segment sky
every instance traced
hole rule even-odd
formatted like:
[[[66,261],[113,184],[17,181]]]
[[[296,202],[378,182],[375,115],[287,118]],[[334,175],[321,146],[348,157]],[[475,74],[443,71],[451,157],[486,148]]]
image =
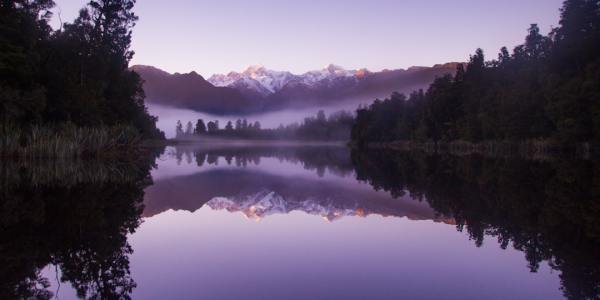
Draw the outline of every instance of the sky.
[[[502,45],[511,48],[522,43],[530,23],[537,23],[544,34],[557,26],[562,0],[427,0],[251,0],[138,0],[135,10],[139,20],[133,32],[132,48],[136,53],[131,63],[151,65],[170,72],[196,72],[206,77],[213,74],[244,70],[251,65],[262,65],[270,69],[290,71],[297,74],[322,68],[331,63],[350,69],[365,68],[373,71],[431,65],[455,61],[464,61],[480,46],[490,59],[495,58]],[[78,10],[88,1],[80,0],[55,0],[57,5],[53,25],[58,26],[58,11],[64,23],[76,18]]]

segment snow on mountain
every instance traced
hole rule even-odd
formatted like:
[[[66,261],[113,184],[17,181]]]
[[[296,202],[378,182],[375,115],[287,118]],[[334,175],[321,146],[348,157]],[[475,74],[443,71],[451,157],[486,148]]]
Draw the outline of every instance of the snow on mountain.
[[[222,74],[215,74],[213,75],[209,78],[206,80],[208,81],[215,86],[220,87],[224,87],[228,86],[232,84],[240,78],[242,76],[238,73],[234,72],[230,72],[230,73],[226,75]]]
[[[275,71],[269,70],[262,66],[251,66],[241,74],[245,76],[255,80],[268,90],[274,92],[280,89],[284,86],[291,80],[295,79],[295,76],[289,72],[281,71]]]
[[[250,77],[241,77],[230,84],[226,86],[228,87],[235,88],[239,90],[243,90],[245,89],[256,92],[262,96],[266,96],[274,92],[262,83],[255,79]]]
[[[263,95],[266,95],[277,92],[291,82],[300,83],[310,86],[317,84],[324,81],[330,81],[339,78],[348,78],[364,76],[368,72],[366,69],[354,70],[346,70],[338,65],[329,64],[320,70],[310,71],[300,75],[295,75],[286,71],[275,71],[267,69],[263,66],[257,65],[251,66],[241,73],[235,72],[231,72],[226,75],[222,74],[215,74],[207,80],[215,86],[226,87],[245,88],[253,90]]]
[[[254,220],[260,220],[267,216],[275,214],[285,214],[294,211],[302,211],[314,215],[318,215],[329,221],[333,221],[344,216],[364,216],[365,212],[361,209],[351,204],[346,207],[341,207],[332,203],[325,203],[310,199],[298,201],[289,200],[287,201],[281,196],[272,191],[264,191],[241,198],[234,198],[230,199],[221,197],[210,200],[207,204],[212,210],[226,210],[230,212],[241,212],[248,218]]]
[[[296,79],[296,76],[290,73],[291,72],[269,70],[264,67],[259,65],[251,66],[241,73],[235,72],[231,72],[226,75],[220,74],[215,74],[207,80],[216,86],[241,87],[250,88],[262,94],[266,92],[273,93],[280,89],[290,81]]]
[[[339,66],[333,64],[329,64],[321,70],[314,71],[310,71],[306,73],[301,76],[303,80],[302,80],[305,84],[312,85],[323,80],[330,80],[335,79],[341,77],[352,77],[356,75],[356,71],[345,70],[345,69]]]

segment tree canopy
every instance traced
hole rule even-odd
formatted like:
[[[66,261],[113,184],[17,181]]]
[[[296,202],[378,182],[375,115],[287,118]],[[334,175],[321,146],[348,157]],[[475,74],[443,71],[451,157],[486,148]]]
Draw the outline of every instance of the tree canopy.
[[[600,139],[600,0],[566,0],[561,10],[560,26],[552,30],[547,37],[542,35],[536,23],[531,25],[523,44],[515,47],[511,53],[504,46],[495,60],[486,60],[483,51],[479,48],[466,63],[458,66],[455,74],[437,78],[426,91],[416,91],[408,97],[396,93],[386,100],[377,100],[369,106],[358,109],[356,121],[353,128],[352,139],[360,144],[398,140],[446,142],[459,140],[477,142],[485,140],[518,141],[542,139],[565,145],[590,142],[597,144]]]
[[[159,138],[164,135],[156,127],[157,118],[149,115],[144,104],[144,95],[141,78],[127,67],[134,53],[130,50],[132,28],[138,19],[132,10],[136,0],[105,0],[91,1],[79,11],[79,16],[71,23],[62,24],[60,29],[53,30],[48,24],[54,2],[49,0],[20,0],[16,1],[0,1],[0,116],[3,126],[13,125],[23,127],[35,125],[52,125],[64,123],[72,123],[79,126],[94,127],[110,125],[129,125],[135,127],[147,138]]]

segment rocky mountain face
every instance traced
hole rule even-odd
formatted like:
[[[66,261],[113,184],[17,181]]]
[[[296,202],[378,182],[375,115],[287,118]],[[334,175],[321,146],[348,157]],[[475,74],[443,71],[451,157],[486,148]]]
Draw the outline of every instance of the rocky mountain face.
[[[242,72],[231,72],[227,74],[215,74],[206,80],[195,72],[184,74],[171,74],[150,66],[135,66],[131,67],[145,80],[144,87],[148,102],[162,104],[216,114],[238,114],[271,111],[288,108],[298,108],[316,106],[330,106],[345,102],[369,103],[376,98],[386,97],[393,92],[408,93],[420,89],[425,89],[438,76],[455,72],[458,63],[449,63],[430,67],[412,67],[407,69],[385,70],[378,72],[371,72],[365,69],[349,70],[331,64],[320,70],[308,72],[298,75],[285,71],[273,71],[261,66],[252,66]]]

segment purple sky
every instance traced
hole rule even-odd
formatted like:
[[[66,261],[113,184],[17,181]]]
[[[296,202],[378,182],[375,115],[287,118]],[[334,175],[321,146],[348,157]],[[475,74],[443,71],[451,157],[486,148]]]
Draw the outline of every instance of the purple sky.
[[[171,72],[187,72],[194,70],[205,76],[243,69],[252,64],[261,64],[271,69],[286,70],[298,73],[321,68],[330,62],[351,69],[365,67],[373,71],[464,60],[478,47],[483,48],[489,58],[495,57],[501,46],[513,47],[522,42],[530,23],[538,23],[545,34],[557,24],[562,0],[374,0],[367,1],[343,0],[288,0],[200,0],[139,0],[135,9],[140,19],[134,30],[133,48],[136,53],[132,63],[153,65]],[[60,10],[63,21],[72,20],[86,0],[55,0]]]

